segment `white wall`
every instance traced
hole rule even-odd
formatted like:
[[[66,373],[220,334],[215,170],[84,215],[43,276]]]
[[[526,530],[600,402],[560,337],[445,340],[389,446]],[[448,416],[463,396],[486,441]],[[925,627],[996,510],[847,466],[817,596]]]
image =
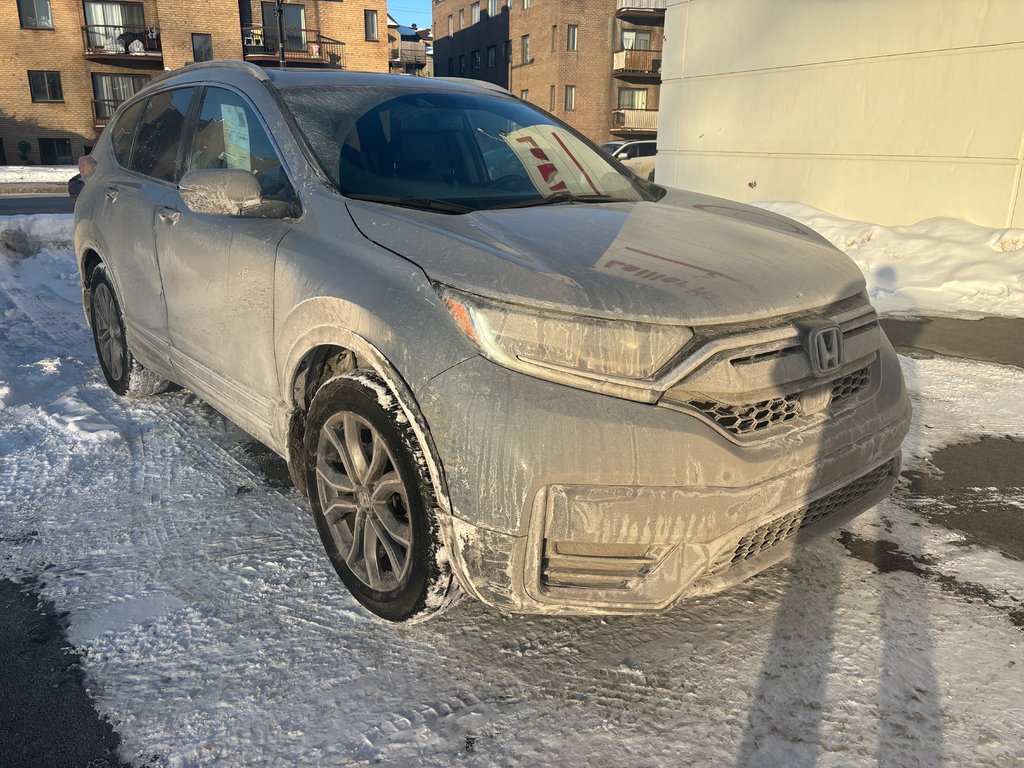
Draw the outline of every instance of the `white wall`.
[[[953,216],[991,227],[1024,226],[1024,204],[1018,197],[1024,159],[1024,0],[669,0],[659,122],[658,182],[740,200],[798,200],[844,217],[886,224],[908,224],[934,216]]]

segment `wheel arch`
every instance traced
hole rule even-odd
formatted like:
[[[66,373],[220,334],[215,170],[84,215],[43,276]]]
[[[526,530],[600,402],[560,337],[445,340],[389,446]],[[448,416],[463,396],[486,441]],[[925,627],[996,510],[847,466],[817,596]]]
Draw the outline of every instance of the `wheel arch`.
[[[410,387],[396,366],[372,343],[356,332],[333,324],[322,324],[310,328],[292,342],[282,357],[282,390],[286,408],[285,440],[289,470],[295,485],[306,494],[303,443],[306,415],[313,397],[322,385],[332,378],[357,369],[373,370],[385,383],[406,417],[419,443],[436,497],[443,513],[450,514],[450,502],[442,463],[428,425]]]

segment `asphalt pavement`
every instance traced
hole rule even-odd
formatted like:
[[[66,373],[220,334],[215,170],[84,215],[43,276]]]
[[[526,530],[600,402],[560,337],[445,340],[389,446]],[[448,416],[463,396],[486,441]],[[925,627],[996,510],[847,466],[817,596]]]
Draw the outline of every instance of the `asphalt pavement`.
[[[12,194],[6,195],[0,194],[0,215],[59,213],[72,213],[74,209],[74,203],[67,194],[40,194]]]

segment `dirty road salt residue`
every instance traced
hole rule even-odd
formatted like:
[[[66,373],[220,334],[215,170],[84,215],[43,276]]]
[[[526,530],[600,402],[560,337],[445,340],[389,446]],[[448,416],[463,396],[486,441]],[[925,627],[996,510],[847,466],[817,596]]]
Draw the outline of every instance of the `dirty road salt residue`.
[[[247,450],[248,438],[187,391],[132,403],[113,396],[102,382],[82,315],[70,252],[45,249],[29,259],[0,259],[0,577],[38,577],[46,596],[69,614],[71,640],[85,651],[84,667],[98,706],[122,735],[125,758],[162,765],[592,765],[1008,765],[1024,758],[1019,721],[1024,704],[1024,644],[1008,613],[1024,601],[1024,565],[969,545],[917,515],[908,499],[897,496],[855,522],[850,534],[874,547],[895,546],[909,557],[927,556],[940,576],[964,574],[998,599],[976,602],[909,571],[878,572],[832,537],[729,593],[684,603],[662,617],[570,619],[507,617],[467,600],[431,624],[391,627],[369,619],[343,590],[322,552],[303,497],[270,483]],[[1010,368],[939,359],[903,360],[917,410],[907,449],[910,468],[927,469],[927,456],[941,445],[981,434],[1024,435],[1024,373]]]
[[[865,274],[872,301],[880,312],[915,312],[924,314],[969,315],[980,313],[1024,317],[1024,229],[994,229],[978,226],[962,220],[938,218],[903,227],[889,227],[847,220],[803,204],[791,202],[761,202],[758,206],[794,219],[817,231],[855,260]]]

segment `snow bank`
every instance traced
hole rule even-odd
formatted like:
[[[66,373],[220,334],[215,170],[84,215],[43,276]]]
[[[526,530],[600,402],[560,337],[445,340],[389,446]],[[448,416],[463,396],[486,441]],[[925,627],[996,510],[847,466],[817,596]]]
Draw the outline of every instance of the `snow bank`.
[[[0,166],[0,184],[7,183],[61,183],[66,182],[78,172],[77,166]]]
[[[73,214],[37,214],[27,215],[0,216],[0,254],[4,253],[25,256],[35,253],[44,248],[56,250],[70,248],[73,240]]]
[[[843,219],[806,205],[794,202],[761,202],[758,206],[794,219],[817,231],[855,260],[865,274],[872,301],[882,313],[911,312],[920,314],[965,316],[981,313],[1024,317],[1024,229],[990,229],[955,219],[936,218],[905,227],[889,227]]]

